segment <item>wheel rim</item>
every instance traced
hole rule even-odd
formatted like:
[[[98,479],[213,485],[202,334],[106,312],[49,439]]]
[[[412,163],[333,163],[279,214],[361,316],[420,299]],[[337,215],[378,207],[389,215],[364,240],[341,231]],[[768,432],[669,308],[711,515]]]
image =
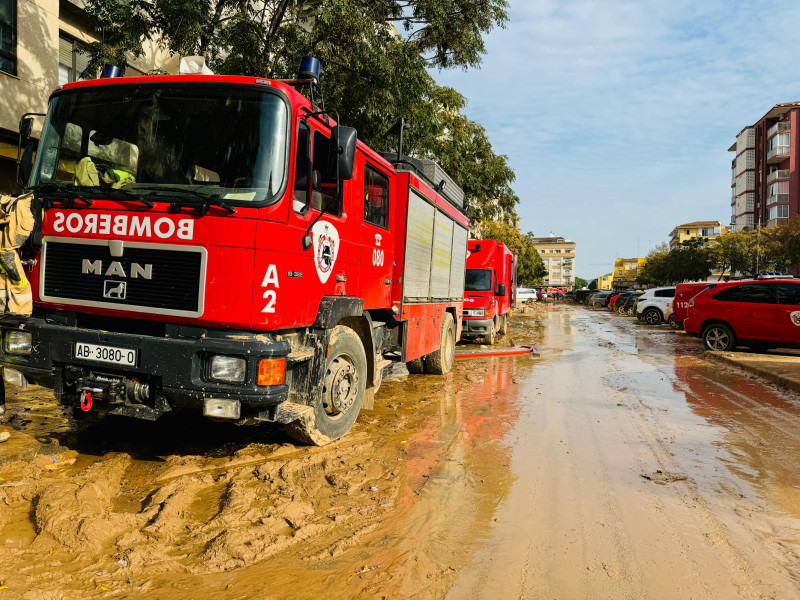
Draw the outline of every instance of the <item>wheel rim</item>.
[[[343,355],[333,358],[327,370],[323,388],[323,407],[326,413],[333,418],[341,417],[352,406],[356,399],[359,379],[357,371],[355,366],[348,356]]]
[[[658,314],[654,311],[649,311],[645,316],[645,320],[646,320],[648,324],[656,324],[660,320]]]
[[[715,326],[706,333],[706,342],[708,347],[712,350],[723,350],[727,348],[730,340],[729,334],[724,330]]]

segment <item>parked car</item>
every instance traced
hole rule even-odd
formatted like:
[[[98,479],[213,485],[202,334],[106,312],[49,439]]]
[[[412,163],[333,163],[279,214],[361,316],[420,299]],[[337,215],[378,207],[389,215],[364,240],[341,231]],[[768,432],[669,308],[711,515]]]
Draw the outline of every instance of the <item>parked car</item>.
[[[573,301],[580,304],[584,303],[585,299],[596,290],[581,289],[575,291],[573,297]]]
[[[675,293],[675,287],[663,287],[661,288],[654,288],[646,291],[637,299],[636,310],[637,316],[641,316],[641,320],[652,325],[657,325],[668,319],[672,311],[672,303]]]
[[[623,306],[628,298],[636,292],[624,291],[618,296],[614,302],[613,310],[621,314],[624,314]]]
[[[609,310],[613,310],[614,308],[615,303],[618,299],[621,296],[622,292],[617,292],[609,298],[608,306]]]
[[[538,300],[538,294],[536,288],[517,288],[517,295],[516,297],[519,302],[536,301]]]
[[[620,314],[624,314],[628,316],[635,316],[636,303],[638,299],[644,292],[633,292],[625,299],[623,305],[619,310]]]
[[[732,351],[740,344],[754,348],[762,349],[775,346],[800,347],[800,280],[743,280],[719,283],[713,289],[706,289],[689,300],[688,315],[684,322],[684,328],[689,334],[701,337],[706,348],[710,350]]]
[[[615,293],[611,291],[602,291],[596,293],[589,298],[587,305],[593,308],[602,308],[607,307],[610,299]]]
[[[672,308],[672,313],[668,319],[669,325],[674,329],[681,329],[688,312],[689,303],[690,299],[707,288],[712,288],[716,286],[716,283],[702,282],[693,282],[689,283],[684,283],[676,285],[676,290]]]

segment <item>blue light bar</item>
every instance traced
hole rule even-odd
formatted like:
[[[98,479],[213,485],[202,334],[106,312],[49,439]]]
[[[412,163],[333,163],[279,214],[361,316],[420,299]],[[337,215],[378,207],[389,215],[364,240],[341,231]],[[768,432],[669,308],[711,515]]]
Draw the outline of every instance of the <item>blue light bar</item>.
[[[298,78],[312,78],[316,83],[319,79],[320,69],[320,61],[314,57],[306,56],[301,59]]]
[[[114,65],[108,64],[104,64],[102,68],[100,78],[111,78],[122,77],[123,75],[122,69]]]

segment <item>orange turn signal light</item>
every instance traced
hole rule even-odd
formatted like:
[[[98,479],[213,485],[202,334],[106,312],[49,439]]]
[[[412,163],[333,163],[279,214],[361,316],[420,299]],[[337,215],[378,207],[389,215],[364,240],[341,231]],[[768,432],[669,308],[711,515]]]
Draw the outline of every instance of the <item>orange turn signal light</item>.
[[[280,358],[278,359],[260,359],[258,363],[257,376],[257,384],[260,386],[271,386],[284,384],[285,380],[286,358]]]

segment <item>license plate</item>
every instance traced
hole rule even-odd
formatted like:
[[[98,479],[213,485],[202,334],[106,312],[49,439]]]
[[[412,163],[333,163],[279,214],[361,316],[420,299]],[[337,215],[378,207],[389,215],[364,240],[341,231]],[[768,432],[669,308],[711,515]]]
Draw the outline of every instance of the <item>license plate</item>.
[[[74,357],[81,359],[128,366],[136,366],[138,350],[98,345],[78,342],[74,347]]]

